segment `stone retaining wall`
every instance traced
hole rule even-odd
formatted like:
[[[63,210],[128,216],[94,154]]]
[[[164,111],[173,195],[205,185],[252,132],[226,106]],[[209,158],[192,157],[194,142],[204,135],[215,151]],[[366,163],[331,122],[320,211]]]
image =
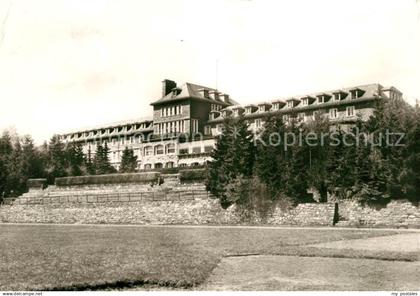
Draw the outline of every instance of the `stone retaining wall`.
[[[252,215],[234,206],[224,210],[217,199],[205,198],[190,200],[162,200],[158,201],[148,200],[129,202],[80,203],[74,202],[34,204],[28,205],[23,204],[5,205],[0,208],[0,222],[7,223],[68,223],[99,224],[103,223],[128,224],[192,224],[199,225],[208,224],[229,225],[248,224],[293,225],[332,225],[334,210],[334,205],[328,204],[302,204],[293,209],[283,210],[276,208],[264,219],[256,215]]]
[[[355,201],[341,201],[339,204],[339,214],[340,220],[338,224],[340,226],[390,227],[405,227],[420,228],[420,207],[412,204],[412,203],[406,200],[394,200],[385,206],[364,206]]]
[[[174,182],[168,186],[155,186],[143,184],[88,185],[67,187],[50,187],[44,190],[37,190],[31,191],[14,201],[12,205],[0,205],[0,222],[17,223],[75,223],[98,224],[102,223],[133,224],[220,224],[239,225],[237,224],[316,226],[333,225],[335,203],[310,203],[300,204],[296,207],[287,209],[277,206],[268,211],[264,216],[233,206],[226,210],[221,207],[218,200],[206,191],[204,184],[178,184]],[[420,208],[407,201],[391,201],[387,206],[377,207],[362,206],[355,201],[340,201],[338,205],[339,221],[337,226],[376,227],[407,227],[420,228]]]

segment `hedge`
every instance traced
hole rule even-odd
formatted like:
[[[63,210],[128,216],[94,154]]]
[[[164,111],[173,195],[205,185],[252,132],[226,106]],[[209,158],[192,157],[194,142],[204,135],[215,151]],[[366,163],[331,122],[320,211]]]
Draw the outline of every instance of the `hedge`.
[[[180,176],[180,180],[181,182],[185,182],[202,181],[206,179],[206,170],[204,169],[186,169],[184,170],[180,170],[179,172]]]
[[[82,176],[72,177],[63,177],[55,179],[55,186],[71,186],[82,185],[105,184],[109,184],[132,183],[157,183],[159,180],[161,174],[158,172],[148,172],[146,173],[135,173],[117,174],[95,175]]]
[[[43,189],[45,188],[47,183],[47,179],[28,179],[27,182],[27,187],[30,188]]]

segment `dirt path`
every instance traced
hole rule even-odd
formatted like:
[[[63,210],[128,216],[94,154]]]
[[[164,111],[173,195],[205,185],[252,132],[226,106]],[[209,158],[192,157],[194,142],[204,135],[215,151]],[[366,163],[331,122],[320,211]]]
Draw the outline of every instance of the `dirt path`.
[[[420,233],[405,233],[395,235],[378,237],[374,237],[366,239],[356,239],[350,240],[325,243],[310,245],[307,247],[313,247],[335,249],[354,249],[359,250],[382,251],[401,252],[405,253],[410,252],[420,252]]]
[[[207,290],[262,290],[266,291],[285,290],[313,290],[358,291],[362,290],[381,291],[385,290],[398,291],[420,291],[420,261],[410,262],[366,259],[284,256],[263,256],[225,257],[200,289]],[[375,237],[363,239],[355,239],[318,244],[306,245],[305,247],[340,250],[344,252],[348,250],[408,253],[420,253],[420,233],[413,232],[386,236]]]
[[[420,262],[403,262],[375,260],[308,257],[282,256],[250,256],[248,257],[232,257],[224,258],[219,265],[201,288],[203,290],[230,290],[253,291],[261,290],[268,291],[291,290],[325,290],[342,291],[391,290],[416,291],[420,290],[419,274],[420,270]]]

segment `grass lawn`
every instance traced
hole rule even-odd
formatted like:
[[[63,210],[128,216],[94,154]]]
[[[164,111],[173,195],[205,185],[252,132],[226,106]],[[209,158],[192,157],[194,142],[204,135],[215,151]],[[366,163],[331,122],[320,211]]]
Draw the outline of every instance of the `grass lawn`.
[[[276,254],[313,256],[357,257],[386,258],[390,259],[415,260],[418,254],[405,254],[402,259],[400,254],[381,252],[354,252],[336,250],[328,252],[303,245],[342,240],[397,234],[398,231],[379,230],[381,231],[326,229],[295,229],[221,228],[114,226],[29,225],[0,225],[0,290],[88,289],[124,286],[131,284],[155,284],[174,287],[193,287],[203,282],[224,256],[231,256],[251,254]]]

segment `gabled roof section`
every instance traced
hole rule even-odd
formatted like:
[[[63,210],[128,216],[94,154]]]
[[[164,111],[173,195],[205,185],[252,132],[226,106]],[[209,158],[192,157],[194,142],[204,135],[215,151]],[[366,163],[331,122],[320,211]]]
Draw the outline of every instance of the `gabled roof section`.
[[[207,98],[202,90],[207,90],[207,93],[217,92],[217,90],[213,88],[203,86],[191,83],[185,83],[179,88],[177,88],[177,91],[170,92],[170,93],[158,100],[150,104],[153,105],[157,105],[181,100],[186,99],[192,99],[214,103],[218,103],[227,106],[234,105],[238,105],[238,103],[230,98],[231,97],[226,98],[226,101],[220,98],[219,99],[215,99],[209,96]],[[224,96],[220,92],[220,97]]]

